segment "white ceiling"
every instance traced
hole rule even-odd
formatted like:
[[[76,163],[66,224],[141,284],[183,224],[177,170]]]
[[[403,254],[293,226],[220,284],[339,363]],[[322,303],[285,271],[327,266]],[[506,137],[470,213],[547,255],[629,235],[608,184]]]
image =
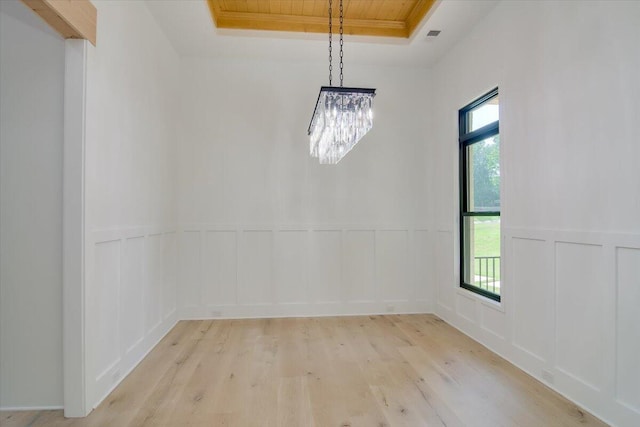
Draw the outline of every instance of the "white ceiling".
[[[244,58],[270,60],[325,61],[327,57],[327,35],[318,34],[216,29],[213,24],[206,0],[147,0],[148,8],[178,53],[183,56],[226,58]],[[345,61],[364,64],[427,67],[434,63],[462,37],[497,4],[498,0],[441,0],[428,15],[410,40],[356,36],[345,38]],[[438,38],[426,38],[428,30],[442,30]]]

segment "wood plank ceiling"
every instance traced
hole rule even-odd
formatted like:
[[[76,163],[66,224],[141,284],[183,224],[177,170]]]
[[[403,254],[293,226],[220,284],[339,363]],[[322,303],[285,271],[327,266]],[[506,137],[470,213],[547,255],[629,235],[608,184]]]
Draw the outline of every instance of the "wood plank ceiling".
[[[324,33],[328,32],[328,0],[208,0],[214,23],[219,28]],[[405,38],[410,37],[437,0],[344,0],[344,33],[352,35],[366,35]],[[338,33],[339,0],[333,0],[334,32]]]

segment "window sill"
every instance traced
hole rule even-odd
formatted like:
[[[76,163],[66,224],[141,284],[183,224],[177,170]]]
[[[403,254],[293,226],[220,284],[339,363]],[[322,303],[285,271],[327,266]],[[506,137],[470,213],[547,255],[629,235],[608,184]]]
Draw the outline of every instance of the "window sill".
[[[479,301],[482,305],[500,312],[505,313],[504,301],[502,300],[503,296],[501,296],[501,301],[499,302],[479,294],[467,289],[463,288],[458,285],[457,290],[458,294],[466,297],[470,297]]]

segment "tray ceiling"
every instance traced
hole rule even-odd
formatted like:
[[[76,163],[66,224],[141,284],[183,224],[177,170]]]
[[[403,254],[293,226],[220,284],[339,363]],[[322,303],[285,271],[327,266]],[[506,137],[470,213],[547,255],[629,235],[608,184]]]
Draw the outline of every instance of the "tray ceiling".
[[[216,28],[299,32],[326,33],[328,29],[328,0],[207,0]],[[409,38],[437,0],[344,0],[344,34]],[[338,33],[339,0],[333,0],[334,33]]]

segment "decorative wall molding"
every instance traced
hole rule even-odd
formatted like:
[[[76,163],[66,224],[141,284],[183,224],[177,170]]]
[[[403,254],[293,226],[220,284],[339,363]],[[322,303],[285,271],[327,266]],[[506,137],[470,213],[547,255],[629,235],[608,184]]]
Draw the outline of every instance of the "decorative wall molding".
[[[178,260],[177,249],[176,228],[171,226],[154,226],[96,230],[89,232],[87,246],[87,310],[86,321],[89,329],[93,332],[87,341],[87,374],[88,404],[94,409],[140,362],[171,329],[179,319],[176,305],[177,297],[177,282],[176,269]]]
[[[432,312],[434,299],[431,273],[424,258],[432,255],[432,232],[427,229],[395,224],[291,224],[283,225],[247,224],[237,225],[209,224],[185,224],[179,228],[180,276],[180,318],[213,318],[270,317]]]
[[[640,415],[640,377],[618,374],[638,371],[628,367],[640,358],[640,334],[636,326],[640,323],[640,313],[637,309],[640,301],[640,234],[503,227],[504,286],[500,310],[496,310],[482,298],[458,287],[457,254],[448,254],[455,265],[453,269],[440,265],[435,266],[437,277],[446,277],[446,284],[439,283],[435,314],[579,405],[592,410],[596,416],[615,425],[633,425]],[[453,295],[474,304],[476,309],[447,304]],[[458,233],[451,230],[440,232],[455,237]]]

